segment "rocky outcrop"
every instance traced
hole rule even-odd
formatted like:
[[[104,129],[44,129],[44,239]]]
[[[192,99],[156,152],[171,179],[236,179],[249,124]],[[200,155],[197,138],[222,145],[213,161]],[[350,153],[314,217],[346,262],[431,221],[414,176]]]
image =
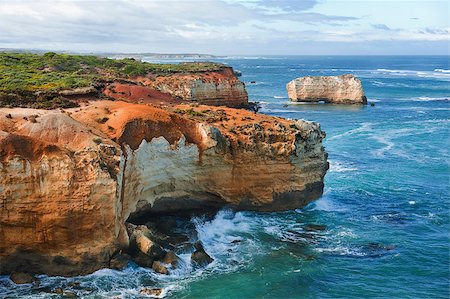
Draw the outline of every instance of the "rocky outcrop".
[[[130,236],[125,227],[125,220],[147,212],[174,212],[200,208],[217,208],[228,206],[240,209],[267,211],[283,210],[302,207],[322,194],[324,176],[328,166],[321,140],[325,137],[318,124],[302,121],[291,121],[235,109],[201,106],[179,105],[162,108],[116,101],[95,101],[77,108],[62,110],[0,109],[0,270],[2,274],[25,269],[32,273],[46,273],[52,275],[73,275],[87,273],[111,265],[111,261],[121,250],[129,248]],[[152,252],[152,244],[140,235],[139,247]]]
[[[175,98],[196,102],[207,105],[224,105],[230,107],[238,107],[248,105],[248,97],[244,83],[238,80],[232,68],[224,67],[221,71],[207,72],[191,74],[175,74],[164,76],[153,77],[150,75],[143,78],[138,78],[138,81],[146,86],[171,95]]]
[[[316,102],[323,101],[327,103],[342,104],[367,104],[367,99],[364,93],[361,82],[360,80],[352,75],[348,74],[347,75],[335,76],[309,76],[295,79],[288,83],[286,87],[290,100],[296,102]]]

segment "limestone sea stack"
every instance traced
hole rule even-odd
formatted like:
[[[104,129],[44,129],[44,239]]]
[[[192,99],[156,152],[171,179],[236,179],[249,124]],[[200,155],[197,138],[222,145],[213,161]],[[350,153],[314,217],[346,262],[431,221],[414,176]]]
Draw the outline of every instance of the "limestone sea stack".
[[[344,74],[346,75],[334,76],[310,76],[298,78],[293,80],[286,85],[289,99],[295,102],[316,102],[323,101],[327,103],[340,104],[367,104],[367,99],[364,93],[361,82],[358,78],[350,74]]]

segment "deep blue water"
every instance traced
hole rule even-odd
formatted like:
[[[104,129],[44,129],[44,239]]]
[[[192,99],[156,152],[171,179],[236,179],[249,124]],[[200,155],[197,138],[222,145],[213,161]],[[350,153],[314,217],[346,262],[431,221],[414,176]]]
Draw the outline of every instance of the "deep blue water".
[[[166,296],[173,298],[449,298],[450,260],[449,241],[450,223],[449,167],[450,129],[450,69],[449,57],[360,57],[313,57],[234,57],[218,59],[241,71],[251,100],[262,102],[262,113],[294,119],[300,118],[319,122],[327,135],[325,142],[331,166],[326,178],[323,197],[302,210],[279,213],[263,213],[222,211],[211,221],[198,218],[193,219],[205,248],[216,260],[204,270],[192,270],[188,264],[169,276],[158,275],[149,270],[131,266],[124,271],[102,270],[88,276],[71,279],[93,288],[94,292],[78,293],[88,298],[109,298],[113,296],[124,298],[136,298],[142,286],[164,287]],[[292,104],[287,100],[285,84],[294,78],[306,75],[337,75],[351,72],[362,80],[369,102],[374,102],[375,106],[356,107],[319,104]],[[68,281],[61,278],[45,278],[43,283],[52,286],[62,285]],[[26,294],[35,298],[39,293],[32,294],[28,285],[16,289],[11,295]],[[307,231],[308,224],[326,225],[326,230]],[[233,239],[243,239],[241,243],[231,244]],[[8,280],[4,277],[0,282],[7,287]]]

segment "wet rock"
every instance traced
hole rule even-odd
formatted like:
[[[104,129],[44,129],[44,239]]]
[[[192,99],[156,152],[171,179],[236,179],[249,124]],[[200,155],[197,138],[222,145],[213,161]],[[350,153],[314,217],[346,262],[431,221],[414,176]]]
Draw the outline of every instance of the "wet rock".
[[[132,260],[137,264],[142,267],[144,267],[151,268],[153,263],[154,259],[147,255],[142,253],[143,252],[138,252],[138,253],[132,256]]]
[[[181,244],[175,249],[175,251],[177,254],[181,254],[191,252],[194,250],[194,245],[192,243],[188,242]]]
[[[205,266],[209,264],[215,260],[209,256],[206,252],[196,250],[191,256],[191,261],[195,264],[199,266]]]
[[[171,218],[162,218],[164,219],[159,219],[161,220],[157,222],[156,225],[157,230],[166,234],[169,234],[175,230],[177,226],[177,222],[175,219]]]
[[[167,268],[164,264],[159,261],[154,261],[152,265],[152,269],[156,272],[162,274],[168,275],[169,273],[168,269]]]
[[[64,291],[63,293],[63,297],[66,298],[77,298],[78,296],[73,292],[68,291]]]
[[[32,275],[27,273],[19,272],[13,272],[10,276],[10,278],[14,283],[19,284],[24,284],[31,283],[39,281],[39,280]]]
[[[55,288],[52,292],[56,294],[61,294],[65,291],[63,289],[58,287],[59,288]]]
[[[130,257],[128,254],[120,253],[116,255],[110,260],[109,266],[111,269],[120,270],[122,270],[126,268],[128,264]]]
[[[203,245],[201,241],[196,241],[193,245],[196,250],[201,252],[205,252]]]
[[[303,229],[306,231],[322,231],[326,230],[326,226],[325,225],[315,224],[308,224],[303,227]]]
[[[80,282],[74,281],[76,282],[70,282],[66,285],[69,287],[78,288],[80,287]]]
[[[163,263],[172,265],[173,268],[176,268],[178,265],[180,258],[172,251],[168,251],[170,252],[167,252],[162,261]]]
[[[142,288],[139,293],[142,295],[156,296],[160,296],[162,293],[163,289],[159,288]]]
[[[234,244],[242,242],[242,240],[238,239],[234,240],[230,243]]]
[[[151,240],[152,233],[150,229],[144,225],[136,226],[132,224],[127,224],[127,230],[130,237],[130,245],[129,252],[135,262],[139,263],[147,263],[148,258],[145,258],[142,254],[148,256],[152,261],[161,259],[165,256],[165,252],[160,245]]]

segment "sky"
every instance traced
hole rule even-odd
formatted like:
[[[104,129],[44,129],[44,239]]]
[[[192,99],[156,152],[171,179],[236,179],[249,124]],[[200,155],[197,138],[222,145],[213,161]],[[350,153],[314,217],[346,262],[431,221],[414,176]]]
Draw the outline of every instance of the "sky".
[[[158,0],[136,1],[127,0],[115,1],[85,1],[81,0],[41,1],[0,0],[0,48],[14,48],[60,50],[86,52],[106,52],[199,53],[221,55],[449,55],[450,39],[450,0],[255,0]]]

